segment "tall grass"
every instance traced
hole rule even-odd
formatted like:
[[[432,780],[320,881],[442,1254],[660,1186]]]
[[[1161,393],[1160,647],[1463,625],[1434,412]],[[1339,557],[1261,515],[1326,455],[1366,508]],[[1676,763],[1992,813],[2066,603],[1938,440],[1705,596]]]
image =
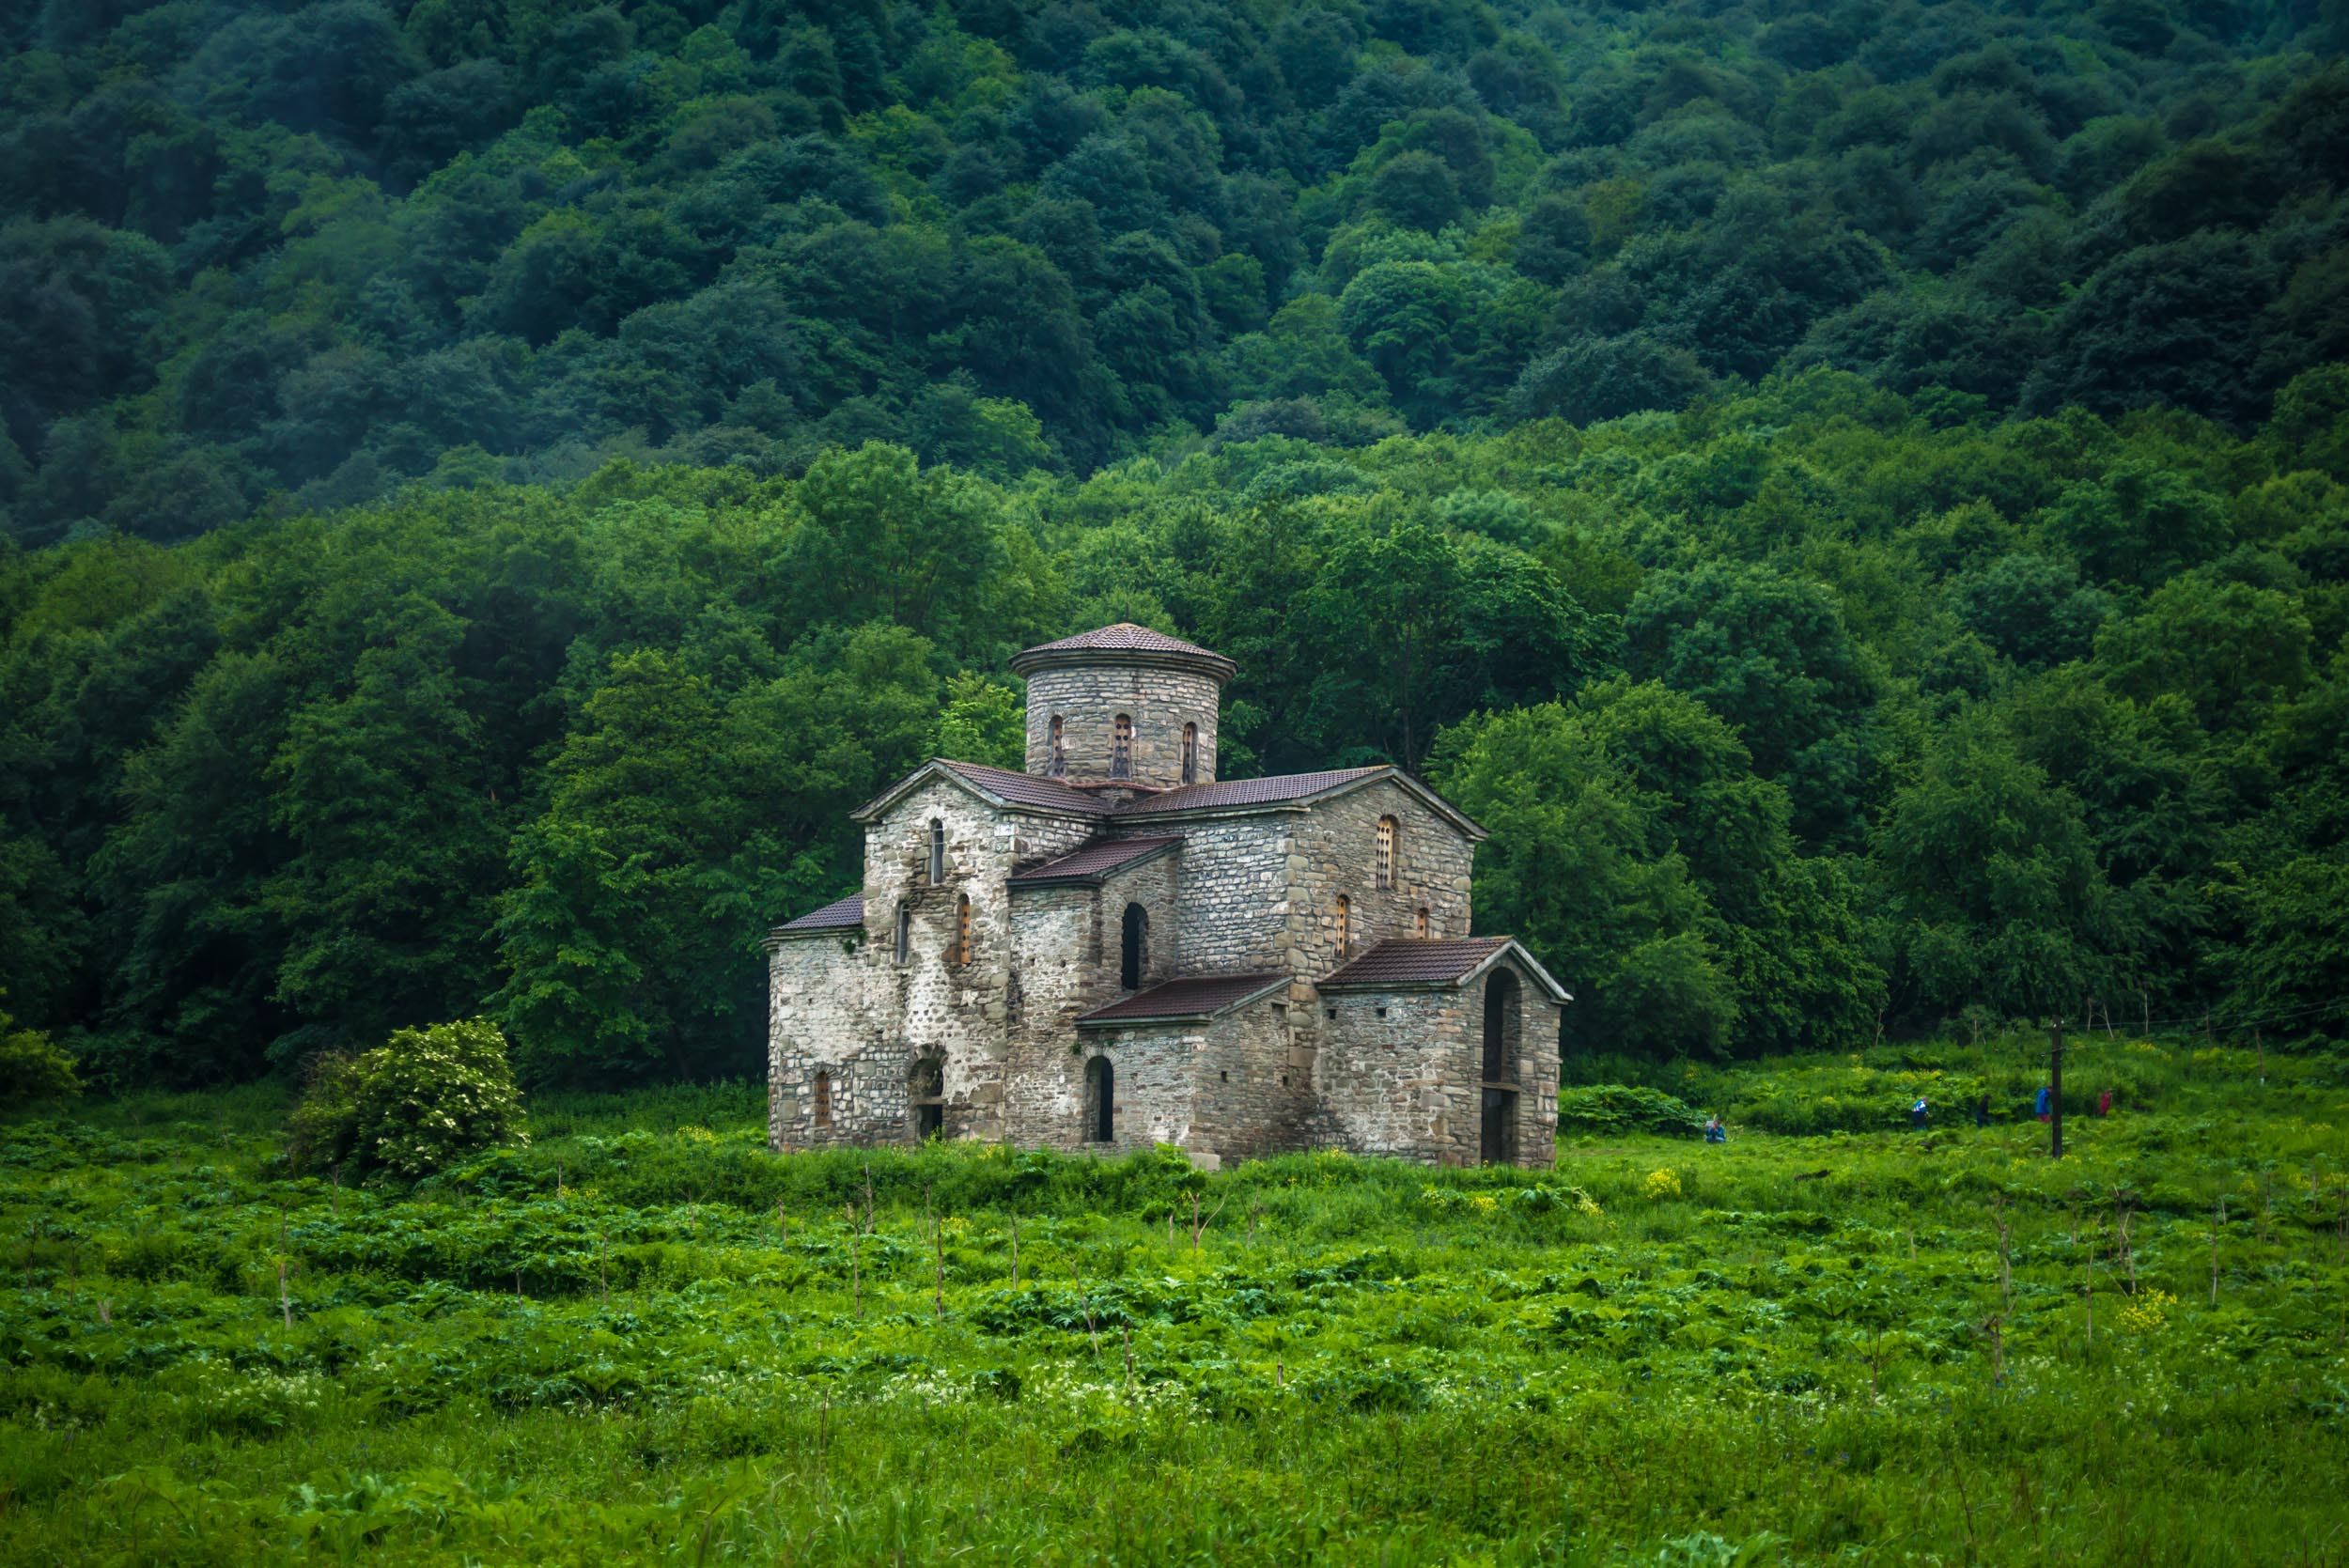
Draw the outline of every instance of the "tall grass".
[[[1555,1172],[1445,1171],[1321,1154],[1200,1173],[1168,1153],[1109,1161],[966,1147],[769,1156],[755,1085],[539,1100],[534,1141],[412,1188],[338,1188],[283,1173],[266,1093],[119,1100],[0,1131],[0,1560],[63,1562],[443,1561],[1141,1562],[2339,1561],[2349,1552],[2349,1335],[2341,1186],[2349,1164],[2349,1083],[2337,1058],[2278,1058],[2120,1042],[2102,1067],[2128,1110],[2076,1119],[2060,1166],[2035,1120],[1899,1126],[1913,1082],[2030,1085],[2013,1042],[1680,1072],[1675,1093],[1732,1114],[1725,1147],[1637,1134],[1567,1141]],[[1813,1099],[1869,1106],[1896,1125],[1775,1135],[1744,1111]],[[2011,1231],[2012,1299],[1999,1282],[1999,1221]]]

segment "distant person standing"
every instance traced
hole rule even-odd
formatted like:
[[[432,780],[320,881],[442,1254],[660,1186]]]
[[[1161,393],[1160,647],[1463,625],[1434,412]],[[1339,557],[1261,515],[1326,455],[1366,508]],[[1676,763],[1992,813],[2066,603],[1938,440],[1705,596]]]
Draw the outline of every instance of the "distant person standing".
[[[2108,1116],[2110,1112],[2114,1098],[2113,1091],[2108,1087],[2101,1093],[2097,1103],[2096,1115],[2100,1117]]]
[[[1974,1123],[1978,1129],[1987,1128],[1990,1124],[1990,1096],[1985,1093],[1979,1096],[1974,1110]]]
[[[1921,1096],[1912,1105],[1909,1111],[1912,1126],[1919,1129],[1924,1129],[1928,1125],[1928,1103],[1925,1097]]]
[[[2044,1123],[2051,1122],[2052,1107],[2052,1088],[2044,1084],[2037,1092],[2035,1109],[2038,1120]]]

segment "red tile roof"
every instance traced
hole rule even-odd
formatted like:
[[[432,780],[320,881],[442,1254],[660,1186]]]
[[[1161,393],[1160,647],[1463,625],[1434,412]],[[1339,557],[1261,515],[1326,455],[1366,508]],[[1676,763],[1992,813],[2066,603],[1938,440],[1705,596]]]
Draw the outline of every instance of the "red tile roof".
[[[1014,872],[1009,880],[1016,887],[1068,882],[1097,881],[1110,873],[1142,860],[1148,859],[1182,844],[1179,836],[1157,836],[1124,839],[1096,839],[1063,856]]]
[[[1256,972],[1252,973],[1199,975],[1171,980],[1078,1017],[1079,1026],[1106,1025],[1206,1017],[1285,986],[1290,977],[1281,973]]]
[[[1210,650],[1132,623],[1118,623],[1024,650],[1027,654],[1069,650],[1099,650],[1180,653],[1220,658]]]
[[[844,898],[797,918],[776,928],[780,933],[861,928],[863,923],[863,900],[861,893]]]
[[[1389,939],[1378,942],[1316,984],[1323,989],[1391,986],[1448,985],[1458,981],[1512,941],[1508,937],[1446,939]]]
[[[1115,664],[1174,664],[1211,674],[1221,684],[1237,673],[1234,660],[1201,646],[1131,623],[1119,623],[1019,651],[1009,660],[1013,672],[1024,675],[1045,668],[1066,668],[1094,662]]]
[[[1111,804],[1057,780],[983,765],[941,759],[944,765],[973,784],[999,799],[1016,803],[1091,816],[1105,815]]]
[[[1195,784],[1148,794],[1113,808],[1114,815],[1128,815],[1283,802],[1304,799],[1373,774],[1392,771],[1390,767],[1380,766]]]

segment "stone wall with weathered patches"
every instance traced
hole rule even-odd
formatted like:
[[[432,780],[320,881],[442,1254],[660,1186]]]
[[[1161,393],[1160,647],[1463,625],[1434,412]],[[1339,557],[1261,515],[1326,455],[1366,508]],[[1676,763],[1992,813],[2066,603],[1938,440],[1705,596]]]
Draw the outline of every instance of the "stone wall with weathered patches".
[[[1025,771],[1042,776],[1050,772],[1051,718],[1063,719],[1064,777],[1081,784],[1112,779],[1115,717],[1123,712],[1134,722],[1130,779],[1137,783],[1168,789],[1181,784],[1181,733],[1186,722],[1197,725],[1197,784],[1215,781],[1220,686],[1211,676],[1183,669],[1141,665],[1106,664],[1093,667],[1037,670],[1027,680]]]
[[[1385,1155],[1444,1165],[1475,1163],[1479,1128],[1475,997],[1447,987],[1442,990],[1330,994],[1319,998],[1319,1037],[1315,1068],[1315,1096],[1338,1129],[1340,1145],[1357,1154]]]
[[[1007,1136],[1026,1145],[1074,1148],[1085,1138],[1081,1060],[1075,1054],[1077,1016],[1131,993],[1122,986],[1123,917],[1128,904],[1141,904],[1147,917],[1143,987],[1177,973],[1172,936],[1179,919],[1179,891],[1184,876],[1180,850],[1112,873],[1098,885],[1013,890],[1014,958],[1019,972],[1019,1002],[1009,1037],[1004,1078]]]
[[[777,942],[770,965],[770,1132],[778,1148],[910,1141],[915,1136],[907,1090],[915,1061],[933,1056],[943,1065],[942,1132],[948,1137],[1002,1138],[1013,931],[1007,878],[1015,863],[1073,849],[1096,831],[1092,820],[1003,810],[952,784],[933,779],[905,797],[867,829],[864,877],[865,939],[848,953],[837,942],[804,937]],[[819,1070],[832,1076],[832,1125],[815,1126],[813,1079]],[[943,877],[934,883],[928,875],[931,822],[944,827]],[[972,954],[968,963],[957,961],[961,900],[970,900]],[[909,914],[908,955],[896,958],[896,922],[901,906]]]
[[[1289,961],[1298,973],[1315,977],[1331,972],[1350,955],[1338,951],[1337,896],[1349,899],[1349,955],[1358,955],[1383,939],[1415,937],[1417,909],[1429,910],[1429,938],[1463,938],[1471,934],[1470,881],[1474,844],[1455,824],[1430,810],[1412,793],[1383,778],[1294,818],[1286,924]],[[1383,815],[1397,819],[1395,874],[1392,887],[1378,886],[1377,824]]]
[[[1203,1164],[1214,1165],[1308,1147],[1315,1109],[1311,1030],[1297,1027],[1309,1021],[1310,998],[1300,1001],[1286,988],[1244,1005],[1209,1023],[1196,1078],[1192,1153]]]
[[[1065,1064],[1060,1123],[1076,1134],[1059,1145],[1083,1152],[1118,1155],[1145,1151],[1158,1143],[1191,1145],[1197,1074],[1213,1024],[1180,1023],[1076,1031],[1076,1050],[1061,1048]],[[1082,1104],[1088,1063],[1097,1057],[1107,1059],[1112,1067],[1112,1139],[1103,1142],[1090,1137]]]
[[[1183,873],[1174,939],[1175,972],[1190,974],[1250,972],[1289,968],[1284,954],[1289,914],[1287,884],[1296,813],[1267,812],[1183,821],[1177,826],[1136,826],[1136,833],[1181,832]]]
[[[1335,1130],[1337,1142],[1353,1152],[1423,1160],[1434,1164],[1477,1164],[1483,1157],[1485,993],[1494,975],[1505,970],[1517,980],[1517,1019],[1510,1162],[1543,1169],[1554,1163],[1559,1009],[1532,975],[1505,958],[1471,983],[1455,988],[1323,994],[1315,1065],[1315,1096]]]

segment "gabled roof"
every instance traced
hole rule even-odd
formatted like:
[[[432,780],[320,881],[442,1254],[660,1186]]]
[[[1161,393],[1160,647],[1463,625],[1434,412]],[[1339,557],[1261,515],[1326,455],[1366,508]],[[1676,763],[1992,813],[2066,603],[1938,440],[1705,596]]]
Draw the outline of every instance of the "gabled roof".
[[[1101,1027],[1150,1022],[1205,1019],[1217,1017],[1288,986],[1291,977],[1284,973],[1256,972],[1201,975],[1174,979],[1080,1016],[1075,1021],[1079,1027]]]
[[[935,758],[918,768],[849,815],[854,820],[866,821],[878,816],[911,789],[932,778],[943,778],[998,806],[1039,810],[1066,816],[1098,817],[1107,814],[1109,803],[1053,779],[983,765]]]
[[[1195,784],[1144,794],[1121,804],[1051,778],[967,762],[932,758],[851,814],[852,820],[872,821],[925,780],[943,777],[999,807],[1043,812],[1067,817],[1148,821],[1190,815],[1288,808],[1339,795],[1384,779],[1392,781],[1474,841],[1487,836],[1484,829],[1422,783],[1390,765]]]
[[[1012,672],[1024,676],[1039,669],[1101,664],[1137,664],[1187,667],[1223,682],[1237,673],[1235,661],[1204,647],[1132,623],[1118,623],[1023,650],[1010,659]]]
[[[1556,1001],[1572,1001],[1572,998],[1513,937],[1473,939],[1392,939],[1380,941],[1315,984],[1322,991],[1459,988],[1507,955],[1513,955]]]
[[[790,938],[851,929],[861,929],[863,924],[863,897],[861,893],[850,895],[799,917],[774,928],[769,935],[775,938]]]
[[[1064,855],[1012,873],[1010,886],[1023,888],[1101,882],[1107,876],[1179,848],[1182,839],[1173,835],[1125,839],[1095,839]]]
[[[1144,796],[1112,808],[1112,814],[1121,819],[1153,820],[1160,816],[1283,807],[1336,796],[1384,779],[1392,781],[1474,841],[1487,837],[1486,831],[1426,785],[1391,764],[1362,768],[1187,785]]]

